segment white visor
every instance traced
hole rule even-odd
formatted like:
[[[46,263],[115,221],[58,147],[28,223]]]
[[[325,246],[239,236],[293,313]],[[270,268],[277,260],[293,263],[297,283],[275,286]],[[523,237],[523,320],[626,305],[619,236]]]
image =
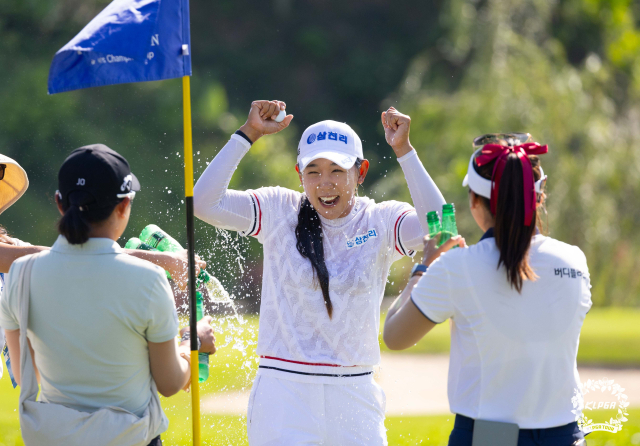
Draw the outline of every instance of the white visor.
[[[470,159],[467,175],[465,177],[462,184],[463,188],[468,186],[475,194],[491,199],[492,182],[491,180],[484,178],[477,173],[474,167],[474,161],[477,153],[481,151],[482,147],[473,153]],[[540,167],[541,179],[535,182],[535,190],[537,194],[542,193],[542,185],[545,180],[546,182],[547,177],[544,173],[542,167]]]

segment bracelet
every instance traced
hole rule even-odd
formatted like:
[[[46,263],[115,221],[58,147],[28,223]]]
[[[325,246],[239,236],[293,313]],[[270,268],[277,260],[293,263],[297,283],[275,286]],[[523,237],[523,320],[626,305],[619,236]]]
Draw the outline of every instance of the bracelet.
[[[423,275],[427,271],[428,267],[426,265],[422,264],[415,264],[411,272],[411,277],[412,277],[419,274],[419,275]]]
[[[189,341],[190,341],[190,331],[185,331],[181,337],[180,342]],[[197,338],[197,343],[198,351],[200,350],[201,346],[201,342],[198,336]]]

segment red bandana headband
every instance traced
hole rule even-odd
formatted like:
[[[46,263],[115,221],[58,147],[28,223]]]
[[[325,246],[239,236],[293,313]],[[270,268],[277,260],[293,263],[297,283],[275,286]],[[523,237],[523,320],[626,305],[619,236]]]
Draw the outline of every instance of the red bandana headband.
[[[536,206],[536,200],[535,183],[533,175],[533,168],[528,157],[530,155],[538,155],[548,153],[548,145],[541,146],[539,143],[525,143],[523,144],[509,147],[498,144],[487,144],[483,146],[481,153],[475,160],[477,166],[481,166],[490,162],[496,160],[493,170],[492,177],[492,183],[490,203],[491,203],[491,211],[495,216],[497,205],[497,197],[501,179],[508,157],[510,153],[515,153],[520,160],[522,167],[523,175],[524,197],[525,213],[524,222],[525,226],[531,226]]]

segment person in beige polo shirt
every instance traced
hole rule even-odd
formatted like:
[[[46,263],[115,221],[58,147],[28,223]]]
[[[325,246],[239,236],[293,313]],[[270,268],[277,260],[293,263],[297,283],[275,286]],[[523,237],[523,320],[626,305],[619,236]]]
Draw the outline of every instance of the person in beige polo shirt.
[[[151,379],[155,381],[159,394],[170,396],[187,387],[190,379],[189,342],[177,343],[178,320],[173,296],[164,271],[160,267],[125,254],[116,242],[127,226],[133,198],[141,186],[122,156],[102,144],[78,148],[66,159],[59,172],[59,190],[56,194],[56,201],[62,217],[57,225],[60,235],[50,251],[39,255],[32,268],[28,335],[41,385],[40,402],[64,405],[81,411],[92,412],[107,406],[120,407],[139,416],[143,414],[151,399]],[[0,323],[5,329],[11,357],[19,358],[19,310],[16,280],[12,280],[13,266],[8,276],[5,293],[0,302]],[[215,353],[213,332],[209,324],[210,318],[204,318],[197,329],[203,353]],[[150,445],[161,445],[159,435],[167,429],[169,422],[165,418]],[[20,371],[14,362],[14,371],[19,384]],[[14,265],[26,261],[26,257],[17,260]]]

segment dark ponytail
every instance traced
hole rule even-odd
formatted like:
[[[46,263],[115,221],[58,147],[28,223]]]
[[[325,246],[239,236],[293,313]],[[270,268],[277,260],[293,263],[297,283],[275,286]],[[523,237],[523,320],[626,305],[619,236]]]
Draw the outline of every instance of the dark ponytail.
[[[528,251],[539,220],[538,209],[534,211],[531,225],[527,226],[523,225],[525,213],[523,175],[521,162],[516,154],[510,153],[508,157],[500,182],[496,208],[494,234],[496,244],[500,252],[498,267],[505,265],[507,278],[513,288],[521,292],[524,280],[536,281],[537,276],[528,263]],[[474,166],[479,174],[484,178],[491,179],[495,161],[479,167]],[[540,180],[540,173],[539,160],[537,156],[529,156],[533,170],[534,181]],[[487,209],[491,209],[490,200],[479,196]],[[537,208],[543,205],[538,204]]]
[[[108,219],[115,207],[121,200],[112,204],[95,208],[90,203],[93,199],[91,195],[86,192],[80,191],[70,192],[68,199],[68,206],[63,207],[64,214],[60,219],[57,225],[59,233],[65,237],[69,243],[73,245],[82,244],[87,242],[92,228],[92,223],[98,223]]]
[[[332,317],[333,308],[329,294],[329,273],[325,264],[323,242],[322,226],[320,218],[317,212],[313,207],[307,197],[303,195],[298,216],[298,224],[295,231],[297,243],[296,248],[302,256],[309,259],[312,265],[315,276],[319,283],[323,296],[325,305],[330,318]]]

